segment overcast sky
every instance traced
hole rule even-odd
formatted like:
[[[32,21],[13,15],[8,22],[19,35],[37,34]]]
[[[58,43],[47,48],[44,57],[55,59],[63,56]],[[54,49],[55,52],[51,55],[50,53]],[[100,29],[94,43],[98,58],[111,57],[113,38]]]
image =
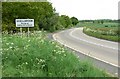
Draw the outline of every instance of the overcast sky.
[[[120,0],[48,0],[52,3],[53,7],[57,10],[55,11],[61,15],[68,15],[70,17],[74,16],[78,18],[79,20],[86,19],[118,19],[118,3]]]

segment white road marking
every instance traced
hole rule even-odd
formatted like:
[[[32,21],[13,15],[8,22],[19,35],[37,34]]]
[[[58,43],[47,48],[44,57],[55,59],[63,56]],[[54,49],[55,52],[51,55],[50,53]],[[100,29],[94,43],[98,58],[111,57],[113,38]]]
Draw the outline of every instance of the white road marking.
[[[116,67],[120,67],[120,66],[117,65],[109,62],[96,57],[92,56],[81,51],[77,49],[71,47],[66,44],[61,42],[62,41],[57,40],[56,35],[57,34],[53,34],[53,39],[60,43],[61,44],[69,48],[81,53],[85,55],[98,60],[106,63],[112,65]]]
[[[99,46],[100,46],[112,49],[116,50],[120,50],[120,49],[108,46],[100,44],[99,44],[89,41],[82,39],[79,38],[73,35],[73,32],[77,30],[74,30],[70,32],[69,35],[74,38],[85,42]]]

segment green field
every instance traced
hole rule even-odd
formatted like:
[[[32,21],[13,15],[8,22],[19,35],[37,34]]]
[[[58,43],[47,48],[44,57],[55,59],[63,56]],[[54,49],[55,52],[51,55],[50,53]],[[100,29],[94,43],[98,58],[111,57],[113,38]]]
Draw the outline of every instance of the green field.
[[[113,28],[117,28],[118,27],[118,23],[113,23],[107,22],[102,24],[98,23],[85,22],[81,22],[80,21],[79,26],[88,26],[101,28],[101,27],[105,28],[106,27]]]
[[[102,24],[96,23],[79,23],[79,26],[83,26],[84,27],[83,32],[88,35],[103,39],[117,42],[120,41],[120,36],[119,38],[120,31],[118,30],[119,26],[118,28],[118,23],[106,23]]]
[[[76,55],[64,48],[64,47],[53,41],[46,39],[46,35],[44,32],[38,31],[39,32],[31,33],[29,38],[28,36],[27,38],[26,34],[23,34],[22,38],[19,34],[9,35],[11,34],[3,34],[2,42],[3,40],[2,53],[2,76],[5,77],[105,77],[109,76],[105,73],[105,71],[100,70],[93,66],[91,62],[90,64],[90,61],[80,61],[80,60]]]

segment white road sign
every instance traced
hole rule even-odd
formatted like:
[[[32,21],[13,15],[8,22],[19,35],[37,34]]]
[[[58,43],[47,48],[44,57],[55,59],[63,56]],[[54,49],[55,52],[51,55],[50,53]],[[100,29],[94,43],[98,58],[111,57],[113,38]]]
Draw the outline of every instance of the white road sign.
[[[16,27],[34,27],[34,19],[16,19]]]

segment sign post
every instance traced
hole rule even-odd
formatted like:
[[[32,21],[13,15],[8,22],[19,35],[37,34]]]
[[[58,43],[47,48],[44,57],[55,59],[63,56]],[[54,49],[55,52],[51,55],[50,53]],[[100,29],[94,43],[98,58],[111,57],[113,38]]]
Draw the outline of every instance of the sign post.
[[[20,27],[20,31],[22,36],[22,28],[24,27],[28,27],[28,34],[27,32],[28,35],[27,35],[29,38],[29,31],[30,33],[29,28],[30,27],[34,27],[34,19],[16,19],[16,27]]]
[[[20,32],[22,38],[22,27],[20,27]]]
[[[28,28],[28,38],[29,36],[29,26]]]

